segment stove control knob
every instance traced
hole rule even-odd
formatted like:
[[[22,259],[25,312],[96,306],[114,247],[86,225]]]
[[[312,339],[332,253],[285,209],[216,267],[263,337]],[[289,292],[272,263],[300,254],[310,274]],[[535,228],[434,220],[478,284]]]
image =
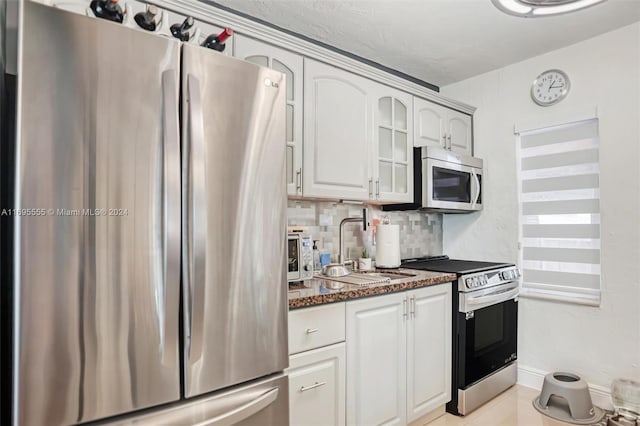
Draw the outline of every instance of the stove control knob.
[[[478,277],[474,277],[473,280],[473,287],[476,288],[479,286],[479,281]]]
[[[472,278],[467,278],[465,281],[467,289],[468,288],[472,288],[473,286],[473,282]]]

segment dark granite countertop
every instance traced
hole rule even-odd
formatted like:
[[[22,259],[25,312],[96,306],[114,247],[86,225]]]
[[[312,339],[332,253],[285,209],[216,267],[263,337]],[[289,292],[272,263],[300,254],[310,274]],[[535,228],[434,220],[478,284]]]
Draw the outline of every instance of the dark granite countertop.
[[[345,301],[378,295],[405,291],[438,284],[451,282],[457,279],[455,274],[415,270],[401,268],[393,271],[403,274],[412,274],[416,276],[399,278],[391,283],[370,284],[365,286],[346,284],[341,288],[332,290],[339,284],[334,281],[326,280],[321,276],[316,276],[312,279],[302,283],[290,284],[288,295],[290,310],[337,302]],[[389,273],[391,271],[380,271]]]

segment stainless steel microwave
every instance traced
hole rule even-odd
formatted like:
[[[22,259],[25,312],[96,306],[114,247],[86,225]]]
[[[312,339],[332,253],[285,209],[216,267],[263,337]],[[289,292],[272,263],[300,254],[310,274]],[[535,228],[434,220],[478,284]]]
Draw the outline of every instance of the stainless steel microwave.
[[[422,179],[421,208],[446,212],[463,212],[478,211],[482,209],[482,188],[483,160],[478,158],[464,155],[438,148],[424,147],[421,150],[421,165]]]
[[[299,232],[289,232],[287,238],[288,259],[287,278],[287,282],[296,282],[313,278],[313,257],[312,240],[310,234]]]

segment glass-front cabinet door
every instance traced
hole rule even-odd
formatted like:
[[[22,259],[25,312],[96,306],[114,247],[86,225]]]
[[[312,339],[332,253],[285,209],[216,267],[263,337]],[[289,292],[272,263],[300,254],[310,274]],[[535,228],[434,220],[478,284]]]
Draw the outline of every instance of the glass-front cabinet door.
[[[261,66],[272,68],[285,74],[287,83],[286,94],[286,174],[288,195],[295,196],[302,196],[302,163],[302,128],[303,82],[302,78],[303,72],[303,60],[302,56],[244,36],[235,35],[234,56]]]
[[[413,155],[412,96],[390,88],[384,87],[384,95],[380,94],[376,97],[377,103],[375,110],[374,154],[373,163],[374,176],[373,181],[373,197],[376,201],[391,202],[413,202]]]

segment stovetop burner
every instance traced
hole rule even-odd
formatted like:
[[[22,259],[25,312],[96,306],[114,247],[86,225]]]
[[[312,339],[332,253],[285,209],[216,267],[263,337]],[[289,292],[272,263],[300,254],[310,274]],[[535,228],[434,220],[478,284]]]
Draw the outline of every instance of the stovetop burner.
[[[451,259],[445,255],[406,259],[404,259],[401,266],[406,268],[424,270],[462,274],[472,273],[505,267],[513,266],[513,264],[507,263],[500,263],[480,261],[474,261]]]

